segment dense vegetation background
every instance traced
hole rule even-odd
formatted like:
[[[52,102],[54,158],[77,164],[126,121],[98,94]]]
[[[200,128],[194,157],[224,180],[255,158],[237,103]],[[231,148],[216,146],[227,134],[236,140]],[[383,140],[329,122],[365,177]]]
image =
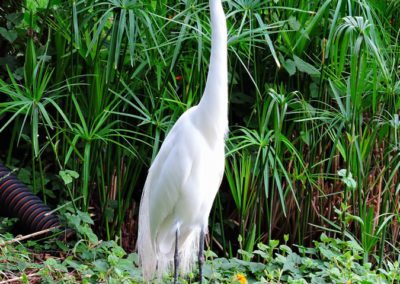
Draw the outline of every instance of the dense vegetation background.
[[[308,246],[324,232],[327,236],[355,241],[363,250],[364,261],[373,259],[378,265],[383,258],[397,259],[400,247],[399,228],[400,106],[399,56],[400,1],[359,0],[297,1],[224,0],[229,32],[229,57],[230,129],[227,146],[225,179],[211,212],[209,246],[220,255],[235,256],[238,248],[251,252],[257,243],[283,238],[289,233],[289,242]],[[133,250],[136,237],[138,204],[147,170],[168,131],[181,113],[199,101],[205,84],[210,48],[210,27],[207,1],[193,0],[178,1],[162,0],[141,1],[129,0],[86,1],[56,0],[5,1],[0,8],[0,160],[12,168],[18,168],[19,177],[53,208],[71,201],[74,208],[93,213],[98,235],[107,240],[117,237],[125,248]]]

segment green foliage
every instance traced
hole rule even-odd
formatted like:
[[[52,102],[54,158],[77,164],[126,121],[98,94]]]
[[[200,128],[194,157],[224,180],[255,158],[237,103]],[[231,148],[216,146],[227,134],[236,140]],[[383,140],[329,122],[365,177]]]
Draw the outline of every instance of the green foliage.
[[[4,234],[10,231],[14,225],[17,220],[17,218],[1,218],[0,221],[0,234]]]
[[[15,244],[11,235],[0,235],[0,268],[3,273],[0,277],[0,280],[6,280],[13,276],[18,277],[24,283],[40,279],[40,283],[99,283],[103,282],[112,283],[138,283],[140,280],[140,271],[134,264],[138,263],[136,254],[128,254],[114,241],[99,241],[89,226],[94,223],[88,214],[80,211],[76,215],[72,214],[67,211],[63,215],[67,222],[67,226],[74,229],[77,235],[78,241],[65,243],[53,238],[46,242],[30,241],[26,244]],[[44,250],[52,252],[41,255]]]
[[[217,258],[207,262],[205,271],[206,275],[210,282],[214,283],[229,283],[239,272],[247,276],[248,283],[395,283],[400,280],[400,269],[398,260],[393,263],[389,262],[385,264],[386,269],[374,270],[371,263],[360,263],[363,254],[363,250],[355,241],[344,241],[327,237],[325,234],[321,234],[321,241],[315,241],[313,249],[299,246],[296,252],[286,245],[273,240],[267,245],[260,243],[258,245],[258,249],[251,253],[243,251],[239,253],[247,255],[251,255],[253,259],[259,259],[259,262],[246,261],[238,259]]]
[[[296,252],[287,245],[290,236],[285,235],[284,244],[272,239],[267,245],[259,243],[254,251],[239,250],[239,254],[249,260],[219,258],[210,250],[206,252],[206,261],[204,269],[205,279],[210,283],[395,283],[400,280],[400,268],[398,260],[394,262],[385,261],[380,269],[374,269],[372,263],[368,262],[362,263],[363,249],[358,243],[353,240],[346,241],[330,238],[326,235],[322,234],[319,241],[315,241],[313,249],[298,245]],[[17,279],[23,283],[38,281],[42,283],[141,283],[141,273],[137,266],[137,254],[128,254],[114,241],[99,241],[89,226],[94,223],[88,213],[79,211],[75,214],[71,214],[69,208],[62,214],[69,228],[73,228],[76,233],[77,241],[65,243],[51,237],[46,241],[29,241],[25,244],[15,242],[10,234],[0,235],[0,269],[4,272],[0,276],[0,280]],[[186,279],[181,279],[181,283],[196,283],[197,276],[194,272]],[[172,281],[171,276],[166,275],[163,281]],[[42,250],[52,252],[43,254]]]
[[[249,254],[236,255],[236,251],[253,251],[258,242],[269,243],[290,233],[293,242],[309,246],[319,234],[314,228],[321,228],[330,237],[344,239],[350,236],[363,250],[362,262],[382,266],[386,257],[395,260],[399,249],[399,211],[400,125],[398,116],[400,101],[399,46],[399,1],[342,1],[255,1],[233,0],[223,2],[229,30],[229,49],[230,131],[227,143],[226,175],[211,216],[210,227],[212,249],[222,254],[249,260]],[[210,27],[207,1],[148,1],[124,0],[82,1],[48,0],[18,2],[5,0],[1,7],[0,25],[0,159],[12,168],[17,167],[19,176],[47,203],[73,202],[74,210],[95,211],[97,232],[101,239],[111,240],[119,238],[125,246],[134,244],[138,203],[147,169],[172,125],[182,113],[200,100],[206,81],[210,43]],[[75,212],[70,216],[85,242],[97,243],[99,238],[89,233],[89,225],[81,225],[85,215]]]

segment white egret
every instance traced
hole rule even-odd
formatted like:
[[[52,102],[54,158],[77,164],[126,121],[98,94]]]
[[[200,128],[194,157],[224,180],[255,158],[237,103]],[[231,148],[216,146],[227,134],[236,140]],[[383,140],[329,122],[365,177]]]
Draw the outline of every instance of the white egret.
[[[204,260],[204,234],[207,233],[208,219],[213,202],[222,180],[224,169],[224,154],[225,138],[228,127],[228,82],[227,59],[227,34],[226,21],[221,0],[209,0],[212,33],[211,44],[211,54],[206,85],[202,98],[198,105],[187,110],[177,121],[168,134],[149,170],[142,195],[139,213],[139,228],[137,244],[139,259],[144,279],[149,282],[156,277],[161,277],[165,272],[174,266],[174,283],[177,283],[178,270],[184,274],[190,271],[197,258],[199,262],[200,284],[202,280],[202,267]]]

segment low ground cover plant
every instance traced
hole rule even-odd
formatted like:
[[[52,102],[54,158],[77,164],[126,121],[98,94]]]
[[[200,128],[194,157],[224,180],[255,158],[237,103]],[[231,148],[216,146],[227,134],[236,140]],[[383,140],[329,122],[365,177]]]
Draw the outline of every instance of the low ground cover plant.
[[[206,253],[206,261],[204,269],[205,278],[208,283],[319,283],[361,283],[365,284],[388,283],[398,283],[400,279],[400,271],[399,260],[393,262],[388,260],[383,262],[382,268],[377,268],[376,264],[369,262],[363,262],[363,248],[354,240],[343,240],[331,238],[323,234],[312,248],[300,246],[289,247],[286,243],[290,236],[286,236],[282,244],[276,240],[272,240],[267,244],[259,243],[254,251],[239,250],[239,258],[221,258],[209,249]],[[9,233],[0,234],[0,281],[26,283],[143,283],[140,270],[137,265],[137,253],[128,253],[115,241],[100,241],[90,228],[93,222],[89,215],[83,212],[76,214],[64,212],[69,227],[75,229],[76,235],[73,241],[64,242],[54,234],[43,240],[26,240],[20,241]],[[196,276],[193,272],[185,279],[180,279],[181,283],[195,283]],[[167,283],[172,281],[171,275],[167,275],[162,279]],[[2,228],[9,225],[10,221],[2,219]]]

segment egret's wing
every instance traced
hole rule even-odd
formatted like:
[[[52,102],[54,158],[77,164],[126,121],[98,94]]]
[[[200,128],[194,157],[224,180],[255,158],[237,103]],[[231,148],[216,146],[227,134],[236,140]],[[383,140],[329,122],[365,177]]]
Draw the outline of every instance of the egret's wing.
[[[188,138],[190,141],[191,133],[196,131],[191,122],[190,116],[195,108],[192,108],[184,113],[176,123],[167,136],[149,170],[144,190],[147,195],[150,236],[156,251],[162,249],[164,254],[168,248],[162,248],[161,244],[156,244],[157,240],[165,239],[171,233],[173,238],[177,227],[176,221],[174,218],[174,210],[181,193],[182,186],[189,177],[194,159],[194,153],[190,153],[190,145],[188,145]],[[169,238],[168,243],[168,247],[174,244]],[[160,232],[161,224],[163,229]]]
[[[176,136],[171,131],[161,148],[149,171],[143,191],[140,207],[138,245],[138,249],[144,276],[148,279],[156,272],[161,272],[165,269],[160,267],[160,260],[165,259],[161,255],[166,253],[161,253],[160,249],[167,250],[171,248],[161,246],[158,240],[160,234],[165,235],[171,232],[160,232],[159,229],[162,224],[164,228],[174,229],[172,218],[174,207],[179,197],[179,191],[177,186],[184,173],[180,169],[183,161],[179,162],[179,158],[174,159],[176,149],[173,145]],[[173,245],[174,241],[173,235],[170,239],[168,246]],[[166,228],[166,222],[170,223]]]

